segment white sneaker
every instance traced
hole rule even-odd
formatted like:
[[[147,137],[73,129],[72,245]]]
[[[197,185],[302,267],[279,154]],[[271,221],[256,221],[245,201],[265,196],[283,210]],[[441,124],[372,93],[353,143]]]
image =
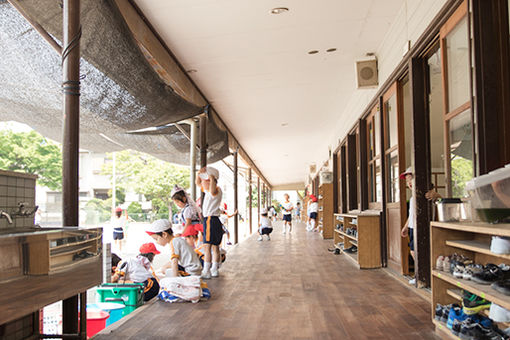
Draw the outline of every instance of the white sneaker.
[[[258,241],[262,241],[263,240],[262,236],[259,236],[257,240]]]
[[[218,277],[219,275],[219,273],[217,269],[212,269],[212,267],[210,273],[211,277]]]
[[[203,279],[211,279],[211,272],[209,271],[205,272],[202,272],[201,277]]]
[[[268,239],[269,242],[271,239],[269,235],[267,235]]]
[[[282,232],[282,234],[286,234],[286,233],[285,226]]]
[[[409,280],[409,284],[412,285],[416,285],[416,278],[412,278],[414,279]]]

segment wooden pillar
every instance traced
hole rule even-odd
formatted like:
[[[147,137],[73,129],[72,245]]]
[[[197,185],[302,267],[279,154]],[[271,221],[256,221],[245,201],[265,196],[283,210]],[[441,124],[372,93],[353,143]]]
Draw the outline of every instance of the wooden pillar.
[[[249,216],[249,230],[250,236],[252,233],[252,188],[252,171],[250,167],[248,170],[248,180],[249,184],[248,189],[248,194],[249,200],[248,198]]]
[[[190,119],[190,192],[192,200],[196,200],[196,167],[197,151],[196,147],[197,143],[197,124],[194,119]]]
[[[409,78],[411,89],[412,113],[411,117],[412,121],[412,145],[405,147],[411,147],[411,163],[415,173],[412,190],[415,201],[416,211],[414,224],[416,229],[415,230],[416,249],[415,254],[415,271],[417,280],[426,284],[426,286],[430,286],[430,231],[431,209],[430,202],[425,198],[425,194],[429,189],[431,185],[430,160],[430,126],[428,110],[427,111],[428,100],[426,76],[426,68],[427,66],[425,58],[412,58],[409,63]]]
[[[261,200],[260,189],[260,177],[257,177],[257,209],[258,221],[257,226],[260,225],[260,206]]]
[[[200,145],[200,168],[206,167],[207,165],[207,116],[205,115],[201,115],[199,119],[199,123]],[[201,196],[200,194],[201,199],[200,202],[202,206],[205,194],[206,193],[202,192],[201,191]]]
[[[476,154],[477,154],[476,175],[484,174],[510,163],[510,45],[508,37],[509,18],[506,6],[510,6],[507,0],[472,0],[473,13],[473,40],[475,83],[474,93],[475,103],[472,107],[476,107],[477,123],[475,127],[475,135],[478,140]]]
[[[357,171],[356,162],[357,158],[356,141],[356,134],[349,134],[347,138],[347,185],[348,196],[347,198],[348,202],[347,211],[358,209],[357,197]],[[318,187],[316,183],[317,188],[313,190],[316,195],[318,191]]]
[[[368,185],[368,159],[367,132],[367,125],[365,119],[361,119],[359,122],[359,144],[358,156],[359,154],[358,162],[360,170],[360,173],[358,185],[358,193],[360,201],[360,208],[362,211],[368,209],[368,194],[369,190]]]
[[[238,151],[236,150],[233,154],[233,165],[234,169],[233,171],[234,200],[234,210],[237,211],[238,209]],[[234,217],[234,244],[238,244],[238,215],[237,213]]]
[[[62,169],[63,185],[62,190],[63,212],[63,227],[79,226],[79,165],[79,132],[80,60],[80,40],[81,36],[80,13],[80,0],[63,0],[63,44],[64,48],[62,52],[63,80],[63,115],[64,119],[63,130],[62,156],[63,160]],[[78,334],[78,296],[73,296],[63,301],[63,334]]]
[[[382,266],[387,268],[388,254],[388,239],[387,234],[386,211],[387,192],[386,171],[386,158],[384,155],[384,151],[381,151],[381,169],[382,191],[382,200],[381,205],[382,209],[381,218],[381,244]],[[380,124],[379,128],[381,132],[380,135],[380,140],[375,142],[380,144],[380,150],[384,150],[385,150],[384,139],[384,120],[383,111],[384,103],[383,98],[381,95],[379,98]]]

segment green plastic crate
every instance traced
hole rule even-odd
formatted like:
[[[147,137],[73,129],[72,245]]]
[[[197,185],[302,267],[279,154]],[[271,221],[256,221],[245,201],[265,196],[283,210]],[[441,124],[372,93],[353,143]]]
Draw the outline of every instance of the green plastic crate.
[[[110,283],[106,283],[97,288],[97,292],[100,298],[100,302],[113,302],[122,303],[126,306],[123,310],[122,316],[124,317],[133,311],[139,306],[143,305],[143,295],[144,287],[142,283],[129,283],[124,284]]]

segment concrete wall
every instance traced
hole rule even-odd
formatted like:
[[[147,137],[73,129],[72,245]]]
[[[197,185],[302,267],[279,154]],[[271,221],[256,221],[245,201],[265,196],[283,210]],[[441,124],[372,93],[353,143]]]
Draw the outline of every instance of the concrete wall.
[[[406,0],[398,13],[396,18],[376,52],[378,61],[379,79],[379,84],[382,85],[396,68],[402,59],[404,55],[405,48],[409,43],[411,48],[446,3],[446,0]],[[336,122],[335,133],[329,138],[329,149],[335,150],[340,141],[344,139],[348,132],[366,109],[376,93],[379,89],[360,89],[352,96]],[[321,152],[317,159],[311,160],[317,164],[317,171],[320,171],[322,164],[327,160]],[[328,170],[332,170],[332,162],[330,161],[327,167]]]

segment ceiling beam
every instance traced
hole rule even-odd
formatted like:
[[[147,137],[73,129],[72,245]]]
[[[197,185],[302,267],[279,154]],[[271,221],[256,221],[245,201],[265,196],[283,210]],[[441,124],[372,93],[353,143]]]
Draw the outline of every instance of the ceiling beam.
[[[114,0],[115,3],[125,21],[140,49],[152,67],[165,83],[184,99],[198,106],[205,106],[209,104],[207,99],[196,85],[189,77],[176,58],[160,37],[157,34],[143,14],[130,0]],[[228,127],[216,111],[212,108],[210,111],[209,118],[214,120],[217,125],[227,133],[230,145],[234,145],[234,149],[238,148],[239,154],[243,159],[266,184],[271,187],[270,183],[266,179],[247,153],[239,143]]]

